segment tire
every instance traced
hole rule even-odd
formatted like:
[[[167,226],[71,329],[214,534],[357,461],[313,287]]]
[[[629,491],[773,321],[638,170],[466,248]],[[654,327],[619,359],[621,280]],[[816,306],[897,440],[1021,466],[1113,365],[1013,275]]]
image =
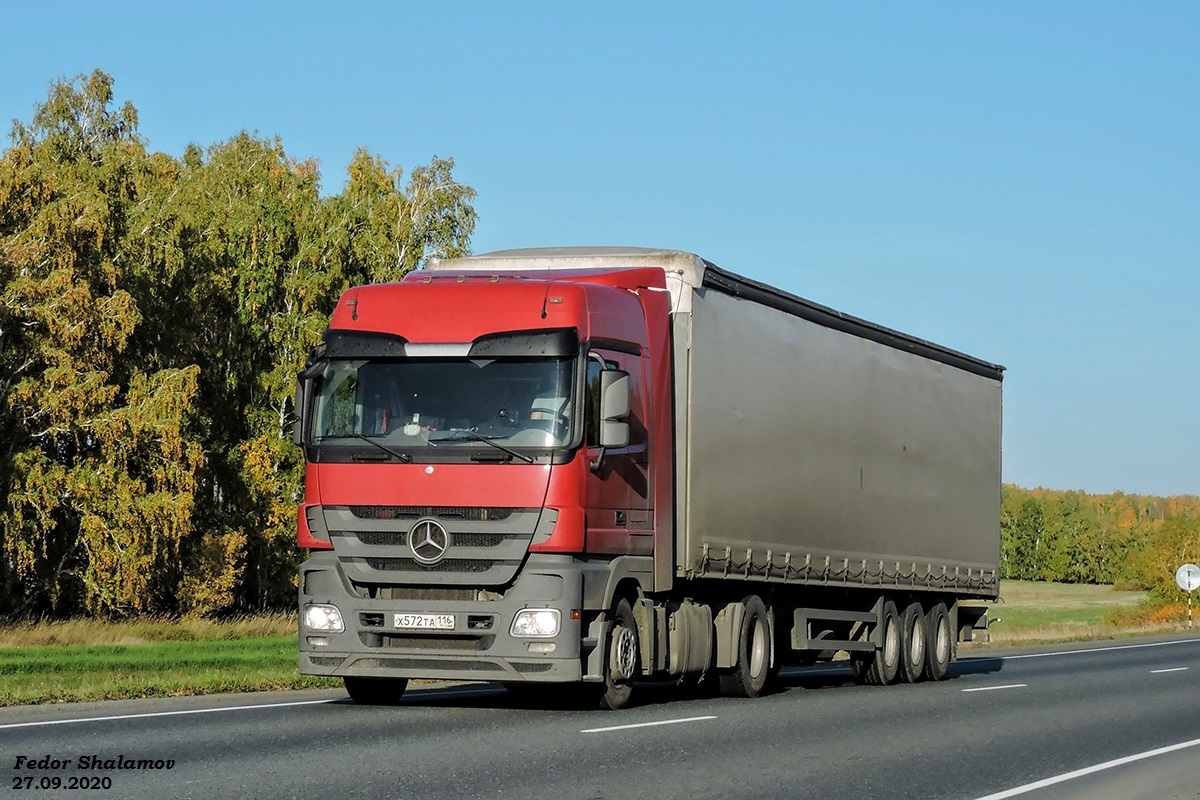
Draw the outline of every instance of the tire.
[[[881,632],[881,646],[872,653],[858,656],[854,659],[854,666],[857,679],[864,684],[881,686],[895,683],[899,672],[901,656],[900,651],[900,619],[895,603],[890,599],[886,599],[884,604],[880,622]]]
[[[901,616],[901,646],[900,675],[906,683],[915,683],[921,680],[926,663],[926,654],[928,637],[925,622],[925,613],[919,601],[914,600],[907,605]]]
[[[641,677],[640,652],[636,623],[628,600],[621,598],[614,607],[605,643],[604,672],[604,689],[599,702],[602,708],[617,710],[629,707],[632,703],[635,681]]]
[[[947,674],[949,665],[952,660],[955,643],[948,610],[944,603],[938,602],[927,611],[925,617],[925,624],[927,639],[925,662],[922,676],[925,680],[936,681],[944,680]]]
[[[758,697],[764,693],[769,683],[773,659],[773,629],[769,612],[759,595],[750,595],[742,601],[744,611],[737,639],[737,661],[733,668],[718,675],[721,692],[725,696]]]
[[[364,705],[398,705],[407,685],[409,679],[401,678],[343,677],[346,690],[353,702]]]

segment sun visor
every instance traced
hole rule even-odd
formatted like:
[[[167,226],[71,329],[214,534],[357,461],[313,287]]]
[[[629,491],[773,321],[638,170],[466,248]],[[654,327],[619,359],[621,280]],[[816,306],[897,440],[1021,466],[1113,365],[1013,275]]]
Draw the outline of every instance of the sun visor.
[[[401,358],[417,356],[470,357],[569,357],[579,353],[579,334],[574,329],[534,330],[509,332],[481,337],[468,344],[415,344],[398,335],[376,332],[343,331],[330,329],[324,333],[324,356],[328,358]]]
[[[332,358],[401,358],[405,356],[405,345],[407,341],[404,337],[386,333],[347,331],[327,329],[323,337],[325,344],[325,356]]]
[[[469,352],[470,357],[535,357],[539,356],[556,357],[576,356],[579,351],[579,340],[577,331],[573,329],[558,329],[550,330],[541,329],[535,330],[511,332],[481,337],[474,341]]]

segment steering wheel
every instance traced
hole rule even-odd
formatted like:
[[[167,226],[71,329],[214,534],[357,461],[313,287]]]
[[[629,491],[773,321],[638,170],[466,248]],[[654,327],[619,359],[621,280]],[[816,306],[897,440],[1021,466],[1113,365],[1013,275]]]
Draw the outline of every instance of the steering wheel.
[[[531,409],[528,422],[536,426],[549,428],[555,437],[561,440],[565,438],[570,429],[570,419],[559,412],[546,408],[536,407]],[[533,419],[532,414],[541,414],[546,416],[540,419]]]

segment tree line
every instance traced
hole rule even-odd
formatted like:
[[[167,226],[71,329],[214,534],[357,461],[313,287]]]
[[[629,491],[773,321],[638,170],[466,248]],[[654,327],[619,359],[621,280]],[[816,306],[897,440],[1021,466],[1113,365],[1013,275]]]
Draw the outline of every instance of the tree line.
[[[355,153],[342,192],[322,197],[317,163],[290,158],[279,141],[244,132],[211,147],[189,146],[180,158],[151,150],[139,133],[133,104],[115,105],[112,76],[99,72],[54,82],[29,121],[15,121],[0,163],[0,614],[19,615],[195,613],[292,605],[298,560],[293,524],[303,464],[289,434],[293,383],[309,347],[317,343],[340,293],[351,284],[394,280],[432,257],[465,255],[475,223],[474,190],[455,179],[452,160],[435,158],[406,175],[366,149]]]
[[[1174,581],[1175,572],[1183,563],[1200,563],[1200,497],[1187,495],[1164,497],[1117,493],[1093,495],[1078,491],[1029,490],[1007,484],[1002,491],[1001,523],[1002,541],[1002,578],[1082,583],[1120,584],[1129,588],[1149,590],[1153,596],[1163,599],[1179,599],[1179,590]]]

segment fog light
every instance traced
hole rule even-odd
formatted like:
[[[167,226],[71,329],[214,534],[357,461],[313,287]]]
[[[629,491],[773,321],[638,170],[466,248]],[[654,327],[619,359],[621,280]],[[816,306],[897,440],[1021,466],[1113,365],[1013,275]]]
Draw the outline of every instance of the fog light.
[[[330,640],[328,637],[320,636],[309,636],[305,638],[307,644],[313,647],[328,647],[330,644]]]
[[[313,604],[305,606],[304,612],[304,620],[306,628],[316,631],[325,631],[333,633],[342,633],[345,629],[340,611],[336,606],[325,604]]]
[[[552,642],[529,642],[527,645],[528,651],[532,653],[550,653],[555,651],[556,647],[556,643]]]
[[[518,637],[553,637],[559,632],[560,616],[559,611],[555,609],[524,609],[516,614],[511,627],[511,635]]]

